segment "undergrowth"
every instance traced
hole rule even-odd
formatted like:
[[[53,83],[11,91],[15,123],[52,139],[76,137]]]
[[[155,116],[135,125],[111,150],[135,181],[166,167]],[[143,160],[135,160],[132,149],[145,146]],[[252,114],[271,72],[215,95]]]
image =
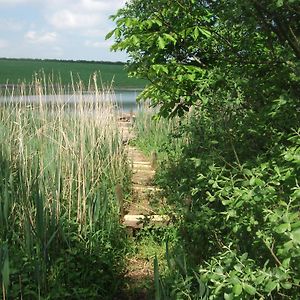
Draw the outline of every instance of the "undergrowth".
[[[166,124],[170,124],[171,120],[161,120],[164,126],[154,121],[148,121],[146,126],[137,126],[138,140],[143,144],[144,139],[159,141],[151,146],[151,151],[159,151],[161,159],[155,182],[164,189],[168,203],[171,207],[169,213],[177,229],[176,246],[166,251],[166,269],[159,268],[158,263],[162,258],[156,258],[154,262],[156,293],[156,299],[297,299],[299,294],[300,272],[300,224],[299,220],[300,196],[299,180],[300,168],[300,133],[296,115],[291,113],[285,123],[276,123],[267,130],[262,121],[268,120],[263,110],[258,117],[262,123],[254,128],[251,114],[245,115],[241,112],[233,118],[224,119],[222,114],[212,114],[213,110],[194,108],[181,122],[181,124],[168,131]],[[281,113],[273,104],[272,113],[277,119]],[[161,126],[167,130],[161,131]],[[292,124],[289,128],[286,123]]]

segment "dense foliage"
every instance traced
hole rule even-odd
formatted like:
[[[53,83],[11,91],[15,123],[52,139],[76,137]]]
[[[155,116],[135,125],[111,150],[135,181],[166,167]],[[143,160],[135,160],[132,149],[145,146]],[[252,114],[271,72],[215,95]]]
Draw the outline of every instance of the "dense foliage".
[[[300,166],[300,124],[299,120],[300,100],[300,6],[298,0],[254,0],[206,1],[184,0],[173,1],[163,0],[135,0],[130,2],[114,16],[117,26],[108,36],[114,35],[116,42],[113,49],[126,50],[130,56],[129,69],[134,76],[148,79],[150,83],[141,97],[152,99],[153,105],[158,105],[162,116],[182,115],[186,111],[191,110],[187,119],[183,119],[176,135],[169,138],[183,138],[186,142],[179,154],[173,155],[172,143],[160,144],[160,150],[169,153],[169,160],[163,164],[159,181],[166,191],[169,201],[176,209],[183,249],[193,270],[189,275],[185,272],[182,281],[189,284],[189,293],[178,293],[178,277],[176,277],[177,287],[173,284],[169,297],[223,299],[297,299],[300,293],[300,235],[300,218],[299,214],[300,198],[299,182]],[[193,289],[200,278],[207,286],[210,292],[196,293]]]
[[[293,86],[293,93],[299,92],[298,84],[300,51],[299,36],[299,1],[264,1],[259,4],[255,1],[197,1],[193,0],[171,1],[147,1],[137,0],[131,2],[114,17],[118,27],[107,36],[115,35],[116,41],[112,49],[126,50],[131,58],[129,69],[133,75],[149,79],[151,83],[145,91],[143,97],[152,99],[154,103],[161,105],[161,113],[181,112],[200,100],[204,103],[217,98],[219,103],[228,102],[232,103],[238,94],[242,92],[245,105],[257,108],[265,102],[288,92]],[[223,93],[222,99],[215,94]]]

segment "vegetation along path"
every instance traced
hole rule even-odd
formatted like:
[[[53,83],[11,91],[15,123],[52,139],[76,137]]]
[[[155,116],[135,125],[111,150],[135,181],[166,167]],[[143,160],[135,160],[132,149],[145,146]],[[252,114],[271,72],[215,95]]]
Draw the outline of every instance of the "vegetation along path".
[[[135,242],[135,236],[138,230],[148,225],[154,226],[167,224],[168,220],[167,216],[158,214],[160,201],[156,201],[158,189],[153,184],[153,179],[155,174],[156,158],[155,154],[149,159],[137,148],[129,144],[129,141],[135,138],[133,130],[133,120],[132,116],[125,116],[120,119],[119,124],[120,131],[128,154],[128,159],[132,169],[132,198],[129,202],[125,203],[121,211],[121,216],[123,224],[127,227],[129,233],[133,238],[133,242]],[[126,299],[148,299],[149,295],[149,290],[152,289],[153,273],[152,261],[145,257],[137,249],[136,253],[128,258],[126,277],[128,283]],[[153,203],[156,203],[155,209]]]

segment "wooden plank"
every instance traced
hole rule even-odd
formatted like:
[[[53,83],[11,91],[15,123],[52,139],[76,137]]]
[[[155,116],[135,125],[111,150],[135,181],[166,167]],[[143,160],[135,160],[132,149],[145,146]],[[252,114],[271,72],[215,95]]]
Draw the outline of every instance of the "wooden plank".
[[[155,174],[155,171],[154,171],[150,169],[143,169],[133,168],[132,170],[133,174],[135,174],[137,176],[143,177],[148,176],[149,179],[153,179]]]
[[[125,215],[123,224],[127,227],[136,228],[143,228],[144,224],[163,226],[165,226],[169,224],[170,218],[166,215],[152,215],[148,216],[142,215]]]
[[[148,174],[151,174],[152,177],[155,173],[155,171],[150,168],[152,167],[145,165],[133,165],[132,169],[134,173],[135,172],[148,172]]]
[[[144,185],[145,186],[137,185],[133,185],[132,188],[134,190],[149,191],[158,191],[156,192],[162,191],[162,189],[154,186],[150,186]]]
[[[146,166],[152,168],[150,162],[146,160],[142,160],[144,161],[135,161],[131,164],[134,166],[136,165],[137,166]]]

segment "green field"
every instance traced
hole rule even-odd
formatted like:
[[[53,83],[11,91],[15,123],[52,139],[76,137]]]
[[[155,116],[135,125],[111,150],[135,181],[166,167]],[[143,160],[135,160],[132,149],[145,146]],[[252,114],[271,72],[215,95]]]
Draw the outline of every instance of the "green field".
[[[43,71],[47,76],[53,76],[55,82],[57,82],[58,78],[61,78],[61,83],[65,85],[71,82],[71,72],[76,81],[80,78],[83,82],[85,86],[87,86],[91,75],[97,72],[102,75],[101,76],[102,81],[105,86],[110,86],[113,81],[113,88],[143,88],[147,81],[129,78],[127,72],[123,63],[98,62],[78,61],[39,60],[28,59],[0,59],[0,84],[8,83],[31,82],[35,73],[39,73]]]

